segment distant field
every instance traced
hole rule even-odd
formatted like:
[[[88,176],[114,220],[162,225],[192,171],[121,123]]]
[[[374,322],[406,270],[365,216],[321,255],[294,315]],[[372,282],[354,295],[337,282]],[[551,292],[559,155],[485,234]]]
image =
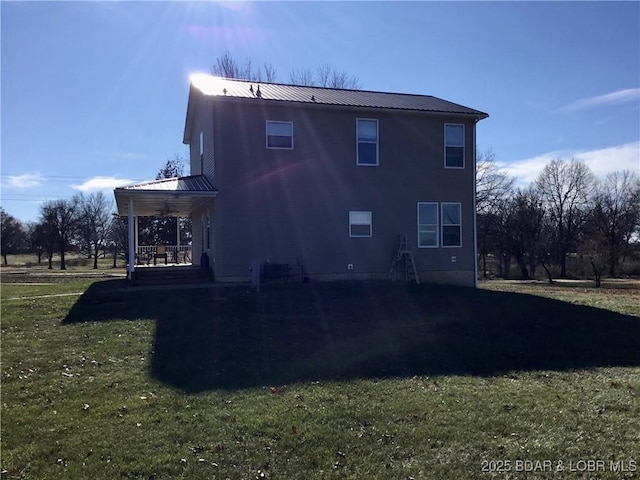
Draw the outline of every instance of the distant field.
[[[245,288],[129,289],[123,278],[29,275],[11,284],[3,268],[1,299],[2,328],[2,479],[224,478],[237,479],[445,479],[613,479],[640,478],[640,281],[606,282],[601,290],[579,283],[488,282],[478,289],[437,286],[395,286],[382,283],[344,283],[272,286],[258,293]]]
[[[32,270],[48,269],[48,261],[46,256],[42,256],[40,264],[35,254],[18,254],[14,255],[8,255],[6,267],[4,261],[0,259],[0,271],[7,269],[23,268],[27,267]],[[85,256],[83,256],[73,253],[65,255],[65,261],[67,269],[73,270],[92,269],[93,265],[93,259],[89,259]],[[108,269],[113,267],[113,257],[99,257],[98,262],[99,269]],[[54,270],[60,270],[60,257],[57,253],[52,260],[52,265]],[[127,264],[120,259],[117,259],[117,267],[124,269]]]

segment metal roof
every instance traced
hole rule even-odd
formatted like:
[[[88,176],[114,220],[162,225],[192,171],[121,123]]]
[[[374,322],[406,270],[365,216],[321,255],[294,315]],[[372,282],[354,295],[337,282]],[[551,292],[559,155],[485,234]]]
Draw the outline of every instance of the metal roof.
[[[134,214],[138,216],[174,215],[187,216],[193,211],[216,196],[218,192],[203,175],[193,175],[195,176],[177,177],[157,180],[116,188],[114,192],[119,214],[124,216],[128,215],[128,201],[132,198],[134,206]]]
[[[116,190],[138,191],[155,192],[215,192],[216,190],[204,175],[193,175],[193,176],[175,177],[145,182],[138,184],[116,188]]]
[[[451,102],[432,96],[411,94],[339,89],[268,83],[223,78],[205,74],[193,74],[190,79],[192,86],[207,96],[234,98],[250,98],[277,101],[336,106],[391,109],[472,116],[480,119],[488,117],[486,113]]]

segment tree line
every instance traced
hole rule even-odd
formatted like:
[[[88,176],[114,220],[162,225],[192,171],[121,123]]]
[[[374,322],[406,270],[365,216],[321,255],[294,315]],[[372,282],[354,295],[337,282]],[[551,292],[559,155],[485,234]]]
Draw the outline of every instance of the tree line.
[[[66,270],[66,257],[68,252],[78,253],[93,261],[93,268],[98,269],[98,258],[112,255],[114,268],[118,259],[126,260],[128,256],[128,226],[126,218],[121,218],[117,213],[112,199],[100,191],[87,195],[80,193],[69,199],[50,200],[40,205],[39,221],[23,223],[0,207],[0,249],[4,265],[8,264],[8,254],[31,253],[36,255],[38,264],[45,259],[48,263],[48,269],[52,269],[54,254],[60,257],[60,270]],[[139,242],[144,245],[175,244],[179,225],[182,245],[191,242],[191,227],[189,219],[164,217],[141,217],[139,221]],[[174,159],[168,160],[156,175],[156,179],[177,177],[183,175],[185,160],[176,155]]]
[[[510,177],[499,168],[491,150],[477,154],[477,236],[480,273],[486,277],[495,269],[497,275],[503,277],[510,276],[509,267],[515,261],[521,279],[535,278],[538,266],[543,269],[550,283],[554,276],[566,278],[571,276],[569,261],[574,258],[587,265],[598,287],[603,273],[613,277],[619,276],[621,264],[633,257],[640,261],[640,183],[637,173],[628,170],[611,172],[602,179],[597,179],[585,162],[575,159],[555,159],[545,166],[534,181],[524,187],[514,187],[515,179]]]
[[[2,254],[4,266],[8,264],[7,255],[28,252],[36,255],[39,265],[44,259],[48,260],[48,268],[52,270],[54,253],[60,255],[60,269],[66,269],[66,255],[70,250],[84,254],[94,260],[93,267],[98,269],[98,258],[100,254],[104,255],[108,247],[114,254],[124,246],[117,238],[117,223],[113,213],[113,203],[101,191],[87,196],[81,193],[69,199],[50,200],[41,205],[39,220],[35,222],[22,223],[0,208],[2,227]]]
[[[325,63],[319,64],[316,68],[304,67],[291,70],[288,82],[293,85],[312,86],[331,88],[348,89],[358,90],[363,88],[358,77]],[[247,58],[243,64],[227,51],[216,59],[211,68],[211,74],[227,78],[248,80],[258,82],[277,82],[277,73],[275,67],[269,62],[256,66],[251,58]]]

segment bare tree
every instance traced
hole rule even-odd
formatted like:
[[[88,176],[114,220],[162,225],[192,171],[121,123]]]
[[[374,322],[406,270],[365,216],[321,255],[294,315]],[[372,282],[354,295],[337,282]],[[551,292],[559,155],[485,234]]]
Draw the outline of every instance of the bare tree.
[[[26,242],[26,235],[25,230],[21,223],[16,218],[9,214],[0,206],[0,249],[2,257],[3,257],[4,265],[8,265],[7,255],[16,253],[24,247]]]
[[[276,79],[276,71],[271,63],[264,63],[262,69],[259,65],[257,69],[253,68],[252,60],[249,58],[246,59],[244,64],[242,65],[232,57],[227,50],[224,54],[216,59],[216,63],[211,68],[211,74],[227,78],[240,79],[255,81],[274,82]]]
[[[607,175],[604,180],[597,183],[593,197],[593,206],[591,218],[591,223],[594,228],[590,230],[588,242],[600,255],[605,257],[609,268],[609,275],[613,277],[617,275],[620,261],[628,251],[633,234],[640,229],[640,180],[636,173],[626,170],[613,172]]]
[[[103,250],[108,237],[110,220],[113,209],[113,202],[106,197],[102,191],[99,191],[86,196],[82,194],[78,195],[76,199],[78,206],[78,230],[81,234],[88,248],[88,254],[93,260],[93,269],[98,269],[98,257],[101,250]]]
[[[504,221],[502,234],[505,247],[510,254],[515,258],[521,272],[521,278],[526,280],[535,276],[535,268],[542,246],[543,221],[545,213],[542,204],[540,192],[531,186],[525,190],[517,190],[512,198],[504,203]]]
[[[607,260],[606,248],[602,239],[603,238],[596,235],[590,235],[585,237],[578,248],[581,259],[588,261],[594,275],[595,287],[598,288],[601,286],[601,280],[603,272],[606,270]]]
[[[328,64],[322,64],[314,69],[310,68],[297,68],[292,70],[290,74],[290,83],[295,85],[312,86],[341,89],[361,89],[362,87],[358,77],[332,67]],[[272,64],[266,62],[255,68],[251,59],[247,58],[244,63],[239,62],[227,51],[222,55],[217,57],[214,64],[211,68],[211,74],[227,78],[248,80],[258,82],[276,82],[276,71]]]
[[[488,276],[487,263],[487,255],[499,249],[500,241],[501,216],[504,211],[503,205],[512,194],[514,179],[500,169],[496,161],[494,152],[489,149],[484,152],[476,152],[476,198],[477,232],[478,252],[484,277]]]
[[[296,68],[291,71],[290,76],[290,83],[296,85],[313,86],[317,85],[315,74],[313,70],[309,68]]]
[[[567,254],[577,250],[582,228],[589,215],[589,204],[590,194],[594,184],[594,176],[585,162],[574,159],[568,161],[560,159],[554,159],[550,164],[546,165],[535,181],[536,188],[541,192],[544,205],[553,226],[553,234],[554,254],[557,262],[560,266],[560,275],[563,279],[567,276],[566,263]]]
[[[495,207],[512,193],[514,182],[514,178],[509,175],[499,167],[495,158],[495,154],[491,148],[483,152],[476,152],[476,208],[479,213],[489,212],[495,210]]]
[[[256,80],[260,81],[271,82],[276,82],[277,77],[276,75],[276,71],[272,64],[270,63],[265,62],[263,65],[264,71],[264,78],[259,78]],[[259,75],[262,76],[262,75],[259,69]]]
[[[176,153],[174,157],[175,158],[167,160],[164,166],[158,170],[155,179],[158,180],[171,178],[180,177],[184,175],[184,171],[186,160]]]
[[[46,252],[46,239],[42,223],[30,222],[26,225],[27,243],[29,252],[36,253],[38,264],[41,264],[43,254]]]
[[[52,207],[45,205],[41,206],[41,216],[40,221],[34,230],[32,240],[37,246],[38,252],[41,250],[46,255],[48,263],[48,268],[50,271],[53,267],[53,255],[54,255],[57,243],[57,235],[54,229],[53,220],[49,221],[47,219],[53,216]],[[42,254],[38,253],[38,263],[40,263],[41,255]]]
[[[61,260],[60,270],[66,270],[65,252],[78,221],[79,213],[77,199],[73,198],[70,200],[61,199],[47,202],[41,206],[41,220],[49,237],[49,244],[55,243],[59,249]],[[49,257],[49,268],[51,268],[51,254]]]
[[[116,268],[117,262],[118,254],[122,253],[124,259],[128,259],[128,230],[127,219],[115,213],[113,213],[110,221],[108,233],[108,241],[113,253],[113,268]]]
[[[290,82],[295,85],[316,86],[328,88],[345,89],[350,89],[357,90],[362,88],[359,78],[354,75],[349,75],[347,72],[338,70],[327,64],[321,64],[314,70],[307,68],[293,69],[290,74]]]

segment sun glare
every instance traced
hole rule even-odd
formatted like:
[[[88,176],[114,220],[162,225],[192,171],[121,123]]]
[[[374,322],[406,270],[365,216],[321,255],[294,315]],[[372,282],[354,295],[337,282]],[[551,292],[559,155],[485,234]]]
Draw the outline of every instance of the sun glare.
[[[238,11],[242,9],[246,6],[246,1],[244,0],[226,0],[228,1],[223,1],[219,4],[229,9],[236,11]]]
[[[220,95],[223,93],[224,85],[224,80],[219,77],[209,74],[195,73],[190,75],[190,83],[201,91],[204,95]]]

